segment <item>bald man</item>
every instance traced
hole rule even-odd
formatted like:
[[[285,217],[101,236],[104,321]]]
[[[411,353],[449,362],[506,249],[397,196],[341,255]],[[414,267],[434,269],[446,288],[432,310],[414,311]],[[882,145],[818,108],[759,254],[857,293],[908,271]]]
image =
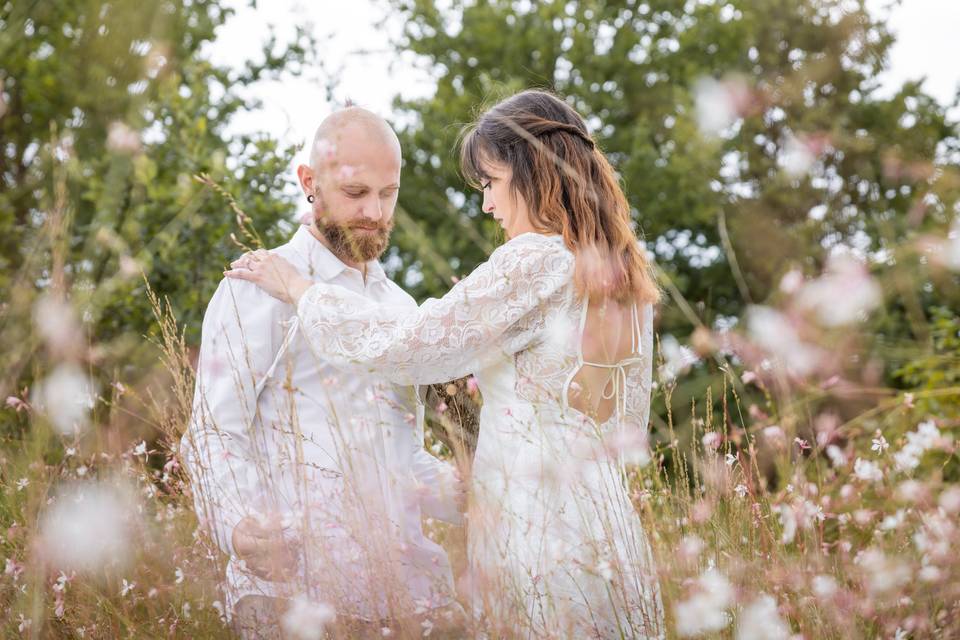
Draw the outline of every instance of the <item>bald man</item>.
[[[284,626],[319,624],[335,611],[337,635],[350,638],[414,630],[419,635],[422,626],[446,626],[461,613],[454,600],[450,567],[444,550],[423,535],[420,514],[456,523],[460,520],[461,486],[452,467],[430,456],[423,448],[423,410],[413,389],[392,386],[378,377],[346,374],[314,356],[299,331],[294,306],[277,301],[250,282],[223,279],[204,313],[192,422],[182,440],[182,456],[193,480],[197,516],[229,558],[224,587],[227,613],[241,638],[281,638]],[[311,212],[289,242],[275,250],[313,280],[339,284],[370,298],[402,307],[416,305],[413,299],[387,277],[377,259],[387,247],[400,185],[401,153],[398,139],[388,124],[370,111],[354,107],[333,113],[318,127],[308,162],[296,171]]]

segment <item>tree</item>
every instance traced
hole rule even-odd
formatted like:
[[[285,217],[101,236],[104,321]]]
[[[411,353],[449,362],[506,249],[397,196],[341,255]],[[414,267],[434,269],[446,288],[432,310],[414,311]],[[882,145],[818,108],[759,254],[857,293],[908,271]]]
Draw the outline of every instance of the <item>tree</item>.
[[[736,324],[747,305],[775,297],[782,274],[795,267],[809,275],[819,273],[832,246],[849,245],[867,257],[873,270],[882,274],[890,264],[921,260],[903,251],[908,239],[945,229],[960,200],[960,140],[946,110],[911,82],[887,99],[879,94],[877,77],[885,67],[892,36],[860,3],[832,0],[644,1],[535,3],[503,0],[438,4],[416,0],[395,0],[390,4],[404,15],[406,28],[396,47],[422,56],[438,79],[434,96],[394,104],[407,126],[401,134],[406,160],[400,203],[411,219],[397,235],[400,270],[416,296],[436,296],[447,290],[449,276],[469,272],[494,246],[497,230],[480,212],[480,196],[465,189],[454,152],[460,127],[498,99],[523,88],[542,87],[556,91],[582,113],[621,177],[637,223],[662,272],[661,280],[669,295],[658,322],[659,333],[686,336],[699,324],[714,330]],[[890,359],[886,380],[905,357],[897,343],[923,338],[929,307],[957,303],[957,288],[934,287],[929,277],[920,291],[908,280],[892,276],[883,281],[893,305],[874,325],[877,345]],[[678,386],[673,395],[674,408],[687,407],[715,380],[710,363]]]
[[[465,191],[452,154],[460,125],[499,97],[525,87],[549,87],[568,99],[585,117],[621,175],[636,218],[661,267],[709,326],[720,318],[737,316],[747,302],[766,299],[789,264],[816,270],[830,245],[848,243],[874,255],[909,228],[944,224],[957,197],[956,184],[934,179],[932,160],[940,147],[942,160],[956,168],[960,144],[943,108],[912,83],[890,99],[878,98],[876,76],[883,70],[892,37],[859,3],[804,0],[723,3],[662,0],[647,2],[454,2],[445,10],[430,2],[396,0],[392,5],[406,15],[406,31],[397,48],[414,51],[432,63],[439,85],[431,98],[396,103],[405,120],[415,123],[402,132],[407,156],[402,204],[435,241],[452,271],[466,271],[483,258],[487,245],[476,241],[478,234],[492,242],[492,227],[480,221],[478,195]],[[417,257],[418,245],[405,233],[400,244],[406,268],[424,272],[415,289],[419,295],[435,295],[445,289],[443,269]],[[919,225],[906,215],[921,194],[941,192]],[[686,331],[692,322],[671,305],[665,310],[664,328]],[[719,118],[724,126],[713,136],[705,135],[702,121]],[[708,109],[734,108],[728,122]]]
[[[197,339],[203,310],[226,262],[240,250],[233,238],[253,243],[240,229],[260,229],[267,244],[277,242],[289,229],[290,201],[282,195],[292,151],[263,133],[226,137],[225,128],[235,113],[255,107],[239,90],[263,77],[302,63],[313,42],[301,32],[286,46],[270,37],[262,60],[237,71],[212,65],[203,50],[232,12],[216,0],[30,2],[17,0],[0,7],[0,173],[0,289],[11,292],[0,329],[0,344],[10,350],[2,385],[9,391],[35,355],[38,342],[29,334],[31,301],[42,292],[68,295],[82,313],[86,331],[104,344],[112,344],[113,363],[135,364],[126,359],[155,324],[143,278],[176,309],[192,343]],[[235,195],[239,215],[218,191]]]

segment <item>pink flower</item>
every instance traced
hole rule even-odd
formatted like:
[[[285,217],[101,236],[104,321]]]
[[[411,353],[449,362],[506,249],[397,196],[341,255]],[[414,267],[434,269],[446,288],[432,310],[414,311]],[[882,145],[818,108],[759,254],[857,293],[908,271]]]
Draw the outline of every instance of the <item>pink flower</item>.
[[[704,448],[710,450],[714,450],[718,449],[721,443],[722,439],[719,433],[714,431],[711,431],[703,435],[702,441]]]
[[[20,398],[15,396],[8,396],[5,403],[7,407],[13,408],[16,412],[25,411],[29,411],[30,405],[26,402]]]
[[[471,376],[467,379],[466,384],[468,393],[472,395],[476,394],[478,391],[478,382],[474,376]]]

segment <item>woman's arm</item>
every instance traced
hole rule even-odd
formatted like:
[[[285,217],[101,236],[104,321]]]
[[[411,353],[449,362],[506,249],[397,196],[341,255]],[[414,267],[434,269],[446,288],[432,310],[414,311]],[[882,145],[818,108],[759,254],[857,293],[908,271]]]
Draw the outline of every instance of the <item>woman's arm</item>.
[[[311,286],[300,298],[297,307],[303,330],[314,350],[337,365],[362,368],[403,384],[425,384],[459,378],[478,369],[486,362],[503,355],[511,355],[524,346],[522,336],[508,335],[508,329],[569,282],[574,258],[559,241],[537,234],[525,234],[501,246],[482,264],[440,299],[430,299],[417,308],[401,308],[385,306],[344,288],[322,283]]]

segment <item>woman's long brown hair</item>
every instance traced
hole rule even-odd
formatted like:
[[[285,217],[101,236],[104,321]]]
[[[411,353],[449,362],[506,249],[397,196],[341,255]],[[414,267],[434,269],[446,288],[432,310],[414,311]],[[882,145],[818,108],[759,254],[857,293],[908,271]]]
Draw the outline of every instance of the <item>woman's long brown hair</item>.
[[[590,135],[582,117],[561,99],[545,91],[527,90],[502,101],[482,115],[475,124],[465,130],[461,147],[461,168],[468,182],[477,187],[488,178],[482,167],[491,163],[506,165],[512,170],[511,192],[522,196],[527,204],[534,230],[559,234],[576,257],[575,284],[579,293],[593,300],[608,299],[656,303],[661,295],[650,273],[650,266],[631,225],[629,205],[611,166]]]

